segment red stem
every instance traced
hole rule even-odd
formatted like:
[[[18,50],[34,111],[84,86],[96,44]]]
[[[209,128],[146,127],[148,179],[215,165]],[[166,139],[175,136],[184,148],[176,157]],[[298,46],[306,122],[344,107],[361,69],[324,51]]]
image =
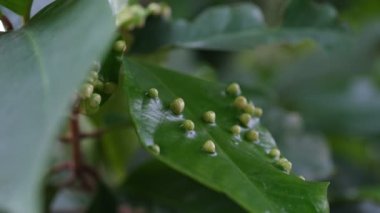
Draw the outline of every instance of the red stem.
[[[79,109],[76,105],[78,104],[75,104],[70,119],[71,140],[72,146],[72,152],[74,168],[74,174],[78,177],[79,173],[82,163],[80,145],[80,141],[81,137],[80,136],[79,119],[78,117],[79,113]]]
[[[3,25],[7,31],[13,30],[13,26],[11,22],[9,20],[5,15],[0,14],[0,19]]]

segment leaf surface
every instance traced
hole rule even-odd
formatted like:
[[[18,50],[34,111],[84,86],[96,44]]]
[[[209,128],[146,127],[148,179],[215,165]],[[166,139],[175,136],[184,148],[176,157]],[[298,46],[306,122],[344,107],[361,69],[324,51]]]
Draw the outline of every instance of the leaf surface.
[[[128,93],[131,115],[142,143],[149,150],[153,144],[160,146],[160,153],[157,158],[173,168],[189,176],[214,190],[224,193],[229,197],[246,209],[252,212],[328,212],[328,207],[326,196],[327,183],[306,182],[293,175],[287,175],[274,165],[276,160],[268,157],[267,152],[277,146],[269,132],[261,126],[259,118],[252,118],[248,128],[243,128],[240,137],[233,136],[230,132],[231,126],[239,123],[238,119],[241,112],[231,105],[235,98],[225,94],[225,87],[221,85],[191,77],[129,59],[124,59],[125,73],[124,88]],[[186,106],[182,115],[176,115],[171,112],[168,107],[173,100],[179,97],[183,98]],[[203,113],[212,109],[216,114],[216,124],[206,124],[202,118]],[[209,154],[203,151],[202,147],[206,140],[213,140],[216,146],[216,154]],[[248,142],[244,137],[249,128],[259,132],[259,139],[256,143]],[[187,132],[180,126],[185,119],[191,119],[195,124],[195,132]],[[153,87],[159,90],[159,99],[148,98],[146,91]]]

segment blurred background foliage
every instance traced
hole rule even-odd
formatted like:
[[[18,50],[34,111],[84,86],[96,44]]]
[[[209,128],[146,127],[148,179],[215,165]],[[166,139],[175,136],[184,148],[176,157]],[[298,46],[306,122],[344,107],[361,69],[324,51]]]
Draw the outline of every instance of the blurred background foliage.
[[[167,36],[165,30],[168,25],[167,21],[156,18],[149,18],[144,29],[135,31],[130,54],[145,60],[204,79],[227,83],[235,81],[240,83],[251,99],[265,110],[263,124],[270,130],[284,154],[293,164],[295,173],[305,176],[309,180],[330,180],[329,197],[331,212],[380,212],[380,56],[380,0],[262,0],[245,1],[227,0],[206,0],[188,1],[166,0],[172,9],[173,22],[180,19],[192,20],[209,7],[217,5],[226,5],[241,2],[258,4],[264,16],[264,25],[270,29],[293,29],[300,31],[304,29],[313,29],[315,33],[333,32],[332,36],[340,35],[326,46],[322,40],[331,38],[323,35],[319,41],[312,39],[305,39],[294,42],[275,42],[256,46],[252,50],[230,51],[228,47],[223,50],[213,50],[213,48],[185,48],[178,43],[173,44],[160,36]],[[155,161],[140,147],[128,114],[124,113],[127,106],[124,99],[117,97],[123,94],[123,90],[117,89],[115,94],[104,104],[99,113],[90,118],[83,118],[82,123],[89,129],[100,127],[108,130],[98,143],[84,142],[87,158],[100,167],[105,183],[94,199],[75,191],[65,190],[57,191],[46,185],[46,200],[51,203],[50,209],[75,209],[87,207],[98,213],[103,209],[115,209],[138,212],[149,212],[180,211],[187,208],[189,212],[216,212],[222,210],[241,211],[241,209],[222,195],[208,189]],[[111,49],[101,71],[107,80],[118,81],[118,67],[114,52]],[[62,147],[57,145],[52,152],[53,163],[65,157],[57,154]],[[46,4],[51,1],[34,1],[34,4]],[[16,18],[10,18],[16,27],[19,22]],[[12,14],[8,10],[1,8],[3,14]],[[160,177],[153,180],[144,178],[149,176]],[[141,0],[142,5],[151,1]],[[175,189],[176,184],[180,187],[181,191]],[[216,202],[223,205],[208,205]]]

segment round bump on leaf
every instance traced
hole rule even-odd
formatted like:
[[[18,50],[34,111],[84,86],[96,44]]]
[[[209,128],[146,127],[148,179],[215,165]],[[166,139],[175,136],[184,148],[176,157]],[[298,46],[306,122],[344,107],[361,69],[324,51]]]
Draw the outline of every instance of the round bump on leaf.
[[[250,120],[251,122],[252,117],[251,115],[247,113],[244,113],[240,115],[239,119],[240,121],[244,126],[248,127]]]
[[[163,4],[165,5],[161,5],[161,14],[163,18],[168,19],[170,18],[172,13],[171,8],[167,5]]]
[[[151,98],[158,98],[159,94],[158,90],[156,88],[152,88],[148,90],[148,96]]]
[[[233,103],[236,108],[240,109],[244,109],[247,104],[247,99],[243,96],[238,96],[234,101],[234,103]]]
[[[190,120],[185,120],[183,123],[183,127],[186,131],[190,131],[194,130],[195,126],[194,122]]]
[[[80,90],[79,94],[80,98],[85,99],[90,98],[94,90],[94,86],[88,83],[84,83],[86,84],[83,84]]]
[[[238,96],[240,93],[241,95],[241,90],[239,84],[235,83],[231,83],[227,88],[226,90],[229,95]]]
[[[185,107],[185,103],[183,99],[182,98],[178,98],[176,99],[170,104],[170,108],[173,113],[177,115],[181,114],[183,111]]]
[[[247,113],[251,115],[254,115],[255,113],[256,108],[255,107],[252,103],[248,103],[250,104],[246,104],[243,109],[245,113]]]
[[[125,41],[123,40],[119,40],[115,42],[114,45],[114,50],[118,52],[124,52],[127,46]]]
[[[151,145],[148,147],[150,151],[154,154],[159,155],[160,153],[160,147],[156,144],[152,144],[154,145]]]
[[[268,154],[270,157],[275,158],[279,158],[281,154],[280,150],[276,148],[274,148],[270,150]]]
[[[304,176],[299,176],[300,179],[304,181],[306,180]]]
[[[91,77],[97,80],[99,76],[98,73],[98,71],[92,70],[94,71],[90,71],[90,77]]]
[[[101,102],[101,96],[99,94],[95,93],[93,93],[90,98],[88,102],[90,107],[94,108],[99,106]]]
[[[231,127],[231,130],[232,134],[236,136],[240,134],[241,131],[241,127],[239,125],[235,125]]]
[[[257,141],[259,138],[259,133],[257,131],[253,130],[249,130],[246,134],[245,136],[247,140],[253,142],[253,141]]]
[[[207,140],[203,145],[202,149],[206,152],[211,153],[215,153],[216,151],[216,147],[213,141],[211,140]]]
[[[214,111],[208,111],[204,113],[203,116],[203,120],[208,123],[215,123],[216,117],[216,115]]]
[[[285,172],[288,174],[289,174],[292,168],[292,164],[288,159],[284,158],[280,158],[277,162],[277,163],[284,171]]]
[[[260,108],[256,107],[255,108],[253,115],[258,117],[262,116],[263,112],[264,111]]]
[[[148,12],[154,15],[159,15],[161,12],[161,5],[155,2],[152,2],[148,5],[147,10]]]

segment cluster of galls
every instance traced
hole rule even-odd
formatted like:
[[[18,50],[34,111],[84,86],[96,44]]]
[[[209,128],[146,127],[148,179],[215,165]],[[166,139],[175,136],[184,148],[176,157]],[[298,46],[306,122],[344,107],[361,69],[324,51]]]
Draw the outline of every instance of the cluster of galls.
[[[249,124],[253,116],[260,117],[263,113],[263,109],[256,107],[253,103],[249,103],[244,96],[240,96],[241,92],[240,86],[236,83],[232,83],[227,87],[226,92],[230,95],[237,96],[234,101],[233,104],[236,108],[243,111],[239,118],[241,124],[245,127],[249,127]],[[282,154],[278,148],[273,148],[267,153],[270,158],[274,159],[276,166],[280,167],[285,173],[289,174],[292,167],[292,163],[284,157],[280,155]],[[248,141],[257,141],[259,138],[259,133],[254,130],[250,130],[246,132],[245,137]],[[235,136],[239,136],[241,131],[241,127],[237,124],[231,127],[231,131]]]
[[[117,14],[116,19],[116,25],[119,27],[123,27],[129,30],[132,30],[138,27],[140,28],[144,26],[146,20],[149,15],[161,16],[165,18],[169,18],[171,15],[171,10],[169,6],[163,3],[158,3],[152,2],[145,8],[142,6],[138,4],[130,5],[126,6]]]
[[[112,94],[116,87],[115,83],[109,82],[104,82],[99,75],[100,66],[98,63],[93,66],[85,82],[81,87],[79,92],[80,104],[80,112],[83,114],[90,114],[94,113],[98,111],[102,100],[100,93],[108,94]]]
[[[246,97],[241,96],[241,91],[240,86],[236,83],[231,83],[226,89],[226,93],[231,96],[235,96],[236,97],[233,102],[232,105],[243,113],[239,117],[239,123],[232,126],[230,130],[233,136],[240,138],[241,133],[244,131],[244,138],[249,142],[258,142],[260,138],[258,131],[252,129],[252,124],[251,122],[254,117],[259,117],[263,114],[263,110],[260,108],[255,106],[252,102],[248,101]],[[288,174],[290,173],[292,166],[291,162],[281,155],[279,148],[273,148],[267,152],[267,155],[274,160],[276,166],[281,168],[281,170]],[[185,107],[185,101],[181,98],[176,98],[171,102],[170,106],[170,110],[176,115],[180,115],[184,111]],[[202,116],[202,120],[206,123],[212,125],[216,123],[216,113],[213,111],[206,111]],[[208,140],[203,143],[202,150],[211,154],[216,154],[216,145],[212,140]],[[195,128],[195,123],[191,120],[184,120],[181,126],[183,128],[188,132],[193,132]],[[158,98],[159,94],[157,89],[151,88],[146,93],[150,98],[154,99]],[[159,154],[160,150],[159,146],[156,144],[154,144],[149,147],[154,153]],[[304,180],[302,176],[299,177]]]

